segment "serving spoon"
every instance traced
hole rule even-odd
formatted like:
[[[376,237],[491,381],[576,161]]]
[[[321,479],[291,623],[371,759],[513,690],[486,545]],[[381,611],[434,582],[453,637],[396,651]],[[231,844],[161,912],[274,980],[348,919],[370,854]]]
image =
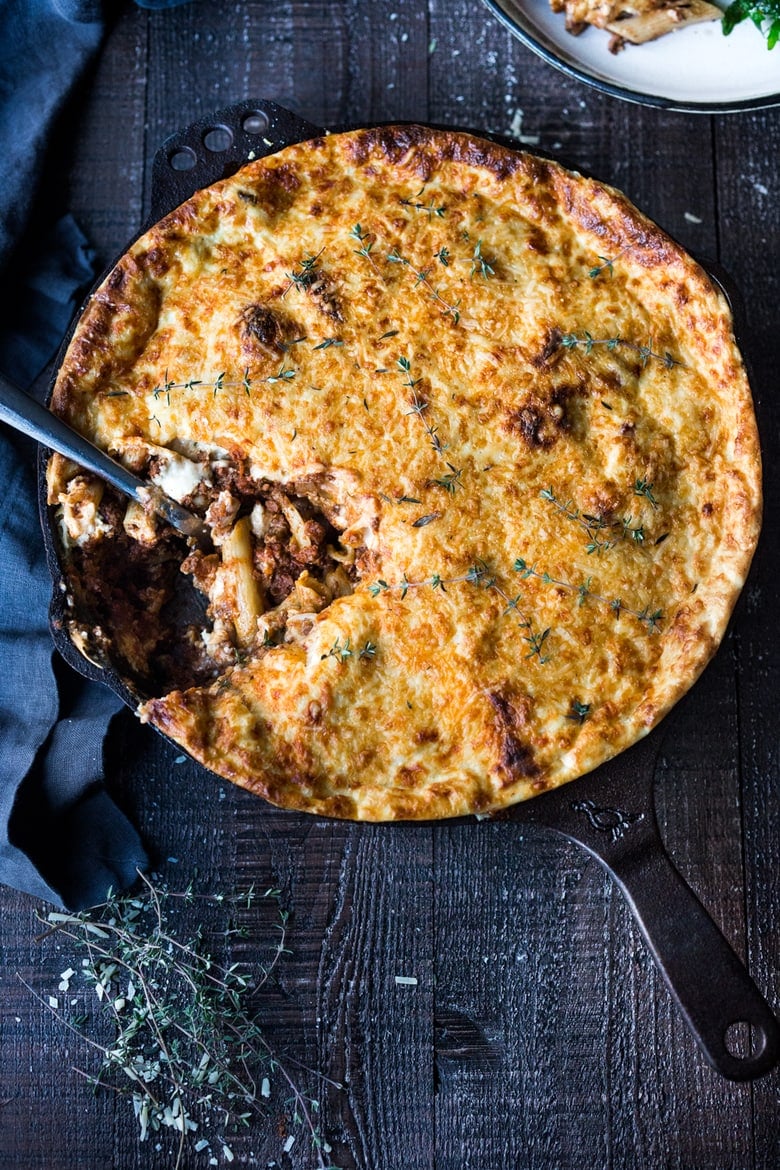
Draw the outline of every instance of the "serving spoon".
[[[0,375],[0,419],[15,429],[97,475],[119,491],[159,515],[176,530],[203,547],[210,546],[210,534],[202,519],[180,505],[157,486],[139,478],[31,397]]]

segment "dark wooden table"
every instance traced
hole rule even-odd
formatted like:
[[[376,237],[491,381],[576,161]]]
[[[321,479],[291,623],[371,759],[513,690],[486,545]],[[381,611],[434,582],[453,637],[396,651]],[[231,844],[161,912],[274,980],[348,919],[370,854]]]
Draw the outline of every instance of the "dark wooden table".
[[[189,763],[127,713],[115,723],[108,752],[110,787],[141,828],[171,886],[195,879],[205,891],[245,885],[278,886],[292,913],[287,956],[262,1011],[270,1042],[347,1087],[316,1089],[334,1162],[347,1170],[630,1170],[751,1170],[780,1164],[780,1073],[749,1084],[729,1084],[708,1068],[674,1008],[619,897],[594,861],[556,837],[504,823],[422,828],[329,824],[274,810]],[[767,520],[756,562],[725,643],[698,684],[667,722],[655,783],[659,818],[669,850],[775,1007],[780,1003],[780,757],[777,726],[780,572],[777,462],[780,451],[778,310],[780,109],[720,117],[680,115],[621,103],[562,76],[515,41],[477,0],[198,0],[163,14],[120,3],[97,69],[86,81],[64,127],[70,206],[106,261],[135,233],[148,208],[151,158],[164,137],[194,118],[243,98],[266,96],[325,126],[388,119],[419,120],[518,135],[564,162],[617,186],[695,254],[721,260],[741,286],[747,308],[743,347],[752,367],[766,462]],[[15,1170],[124,1170],[173,1166],[170,1135],[139,1145],[131,1110],[111,1094],[97,1095],[69,1068],[89,1062],[80,1047],[17,981],[17,971],[46,995],[70,956],[34,942],[33,900],[4,888],[1,892],[0,1166]],[[286,1154],[273,1120],[232,1142],[237,1165],[306,1170],[316,1163],[301,1140]],[[282,1113],[284,1093],[275,1087],[271,1112]],[[207,1156],[192,1154],[185,1166],[207,1165]]]

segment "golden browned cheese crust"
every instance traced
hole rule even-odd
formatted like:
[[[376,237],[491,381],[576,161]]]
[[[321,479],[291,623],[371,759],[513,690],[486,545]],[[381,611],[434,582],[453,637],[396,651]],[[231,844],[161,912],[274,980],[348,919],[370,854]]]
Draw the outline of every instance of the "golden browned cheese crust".
[[[337,531],[350,582],[322,608],[270,626],[271,601],[261,588],[249,619],[222,609],[222,665],[214,682],[154,695],[139,712],[212,770],[282,806],[369,820],[442,817],[503,807],[586,773],[645,734],[694,681],[719,644],[754,551],[760,523],[760,456],[750,392],[723,298],[697,263],[617,192],[549,162],[462,134],[417,127],[392,127],[335,135],[290,147],[197,194],[138,239],[94,295],[71,344],[56,386],[52,409],[136,468],[138,447],[192,449],[192,442],[230,453],[251,478],[315,498]],[[52,498],[67,497],[70,470],[64,469]]]

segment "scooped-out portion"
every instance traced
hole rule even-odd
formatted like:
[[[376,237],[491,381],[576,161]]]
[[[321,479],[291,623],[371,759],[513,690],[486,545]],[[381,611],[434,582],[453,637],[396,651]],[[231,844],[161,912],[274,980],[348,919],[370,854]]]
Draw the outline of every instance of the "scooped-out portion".
[[[115,668],[141,698],[152,698],[176,688],[204,685],[251,654],[262,656],[269,648],[304,638],[311,631],[312,619],[337,597],[348,596],[371,560],[366,548],[358,546],[360,528],[349,530],[350,508],[339,503],[340,474],[315,472],[286,483],[256,476],[245,455],[180,440],[170,449],[137,440],[126,444],[122,452],[126,464],[182,503],[203,515],[212,540],[212,548],[197,547],[157,517],[60,456],[53,456],[48,471],[49,502],[55,512],[73,593],[74,628],[89,623],[79,634],[83,644]]]

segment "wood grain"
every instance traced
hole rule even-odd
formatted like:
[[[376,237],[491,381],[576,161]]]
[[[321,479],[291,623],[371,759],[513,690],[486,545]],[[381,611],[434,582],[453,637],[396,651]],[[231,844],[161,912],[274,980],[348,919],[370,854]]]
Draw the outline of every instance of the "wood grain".
[[[772,709],[780,688],[780,663],[774,626],[780,595],[780,553],[777,536],[780,519],[780,492],[774,471],[780,458],[780,412],[776,391],[779,350],[774,295],[780,258],[780,241],[769,210],[777,196],[777,170],[775,162],[780,141],[780,122],[777,111],[744,115],[718,123],[714,146],[721,161],[718,170],[719,231],[723,263],[732,271],[745,299],[744,349],[749,356],[766,472],[764,533],[735,625],[735,679],[739,719],[739,764],[741,784],[748,954],[752,973],[775,1006],[780,1000],[780,869],[777,856],[780,837],[780,760],[777,725]],[[765,1169],[780,1161],[780,1079],[776,1072],[753,1086],[754,1165]]]
[[[334,1163],[345,1170],[766,1170],[780,1162],[780,1073],[750,1085],[730,1085],[707,1067],[665,991],[621,899],[595,862],[553,834],[509,824],[390,828],[323,823],[271,809],[204,772],[126,713],[117,719],[107,748],[111,789],[143,830],[161,874],[175,887],[193,878],[205,889],[277,886],[290,913],[289,948],[259,1010],[273,1048],[330,1079],[301,1076],[319,1100]],[[469,0],[234,0],[229,4],[192,3],[164,13],[144,12],[127,1],[112,24],[101,59],[72,111],[69,204],[107,260],[139,226],[149,205],[152,158],[162,139],[189,121],[241,98],[268,97],[325,126],[394,119],[425,120],[506,135],[618,187],[697,256],[720,259],[741,285],[748,308],[743,341],[754,370],[768,481],[765,537],[729,636],[699,683],[668,721],[655,779],[658,815],[669,851],[776,1007],[780,1001],[780,760],[772,700],[778,695],[779,492],[772,471],[780,456],[776,371],[780,362],[776,315],[780,244],[775,224],[780,111],[716,118],[679,115],[620,103],[557,73],[512,38],[482,5]],[[5,889],[0,892],[0,1169],[160,1170],[173,1165],[173,1141],[166,1137],[138,1145],[136,1124],[124,1103],[92,1090],[69,1069],[86,1057],[18,980],[17,972],[46,997],[71,959],[51,943],[34,943],[33,900]],[[300,1138],[286,1154],[285,1089],[276,1082],[267,1120],[231,1142],[238,1165],[269,1170],[313,1170],[314,1155]],[[275,929],[265,907],[230,957],[254,960]]]

